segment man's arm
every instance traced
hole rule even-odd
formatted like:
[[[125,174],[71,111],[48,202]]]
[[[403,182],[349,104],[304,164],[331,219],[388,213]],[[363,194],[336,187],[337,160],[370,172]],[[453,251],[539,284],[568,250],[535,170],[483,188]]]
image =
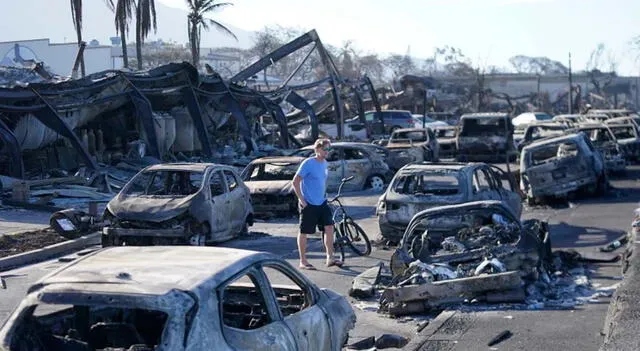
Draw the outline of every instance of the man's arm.
[[[303,208],[307,206],[307,204],[303,197],[300,186],[301,184],[302,178],[300,175],[296,174],[294,177],[293,181],[293,185],[294,191],[297,197],[300,204],[301,208]]]

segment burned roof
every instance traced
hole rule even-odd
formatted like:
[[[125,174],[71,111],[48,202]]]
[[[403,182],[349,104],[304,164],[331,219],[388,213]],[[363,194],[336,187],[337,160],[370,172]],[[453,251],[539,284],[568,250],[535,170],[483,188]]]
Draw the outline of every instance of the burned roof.
[[[475,113],[463,114],[460,118],[460,119],[467,118],[498,118],[496,117],[503,118],[509,118],[509,114],[505,113],[489,112],[482,112],[480,113]]]
[[[569,134],[541,139],[534,142],[528,145],[523,148],[523,151],[531,149],[538,148],[538,147],[559,142],[566,140],[573,140],[577,139],[581,137],[580,134],[576,133],[573,133]]]
[[[437,163],[427,162],[421,162],[419,163],[413,163],[403,166],[398,172],[406,173],[417,172],[427,170],[451,170],[458,171],[468,167],[472,167],[480,163],[458,163],[454,162],[448,163],[441,162]]]
[[[258,261],[277,257],[268,253],[228,248],[212,247],[174,246],[126,247],[108,247],[88,255],[64,267],[41,280],[29,289],[29,293],[45,286],[55,289],[68,290],[82,290],[124,293],[162,295],[174,289],[187,291],[211,279],[215,279],[220,282],[225,281],[242,269]]]
[[[403,132],[424,132],[428,129],[432,129],[428,126],[424,128],[421,127],[417,128],[402,128],[396,129],[395,128],[394,133]]]
[[[191,171],[199,172],[203,172],[210,167],[217,166],[224,166],[219,164],[211,163],[168,163],[164,164],[159,164],[150,166],[145,169],[149,171],[166,170]]]
[[[299,163],[305,160],[306,158],[305,157],[295,156],[273,156],[271,157],[264,157],[256,159],[251,162],[253,164],[261,164],[276,163],[295,164]]]

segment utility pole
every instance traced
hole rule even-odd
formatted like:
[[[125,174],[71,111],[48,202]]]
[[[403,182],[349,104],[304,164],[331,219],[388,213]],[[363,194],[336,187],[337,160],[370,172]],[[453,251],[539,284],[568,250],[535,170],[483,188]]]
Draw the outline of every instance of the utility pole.
[[[571,57],[571,53],[569,52],[569,99],[568,104],[569,102],[568,108],[569,114],[573,114],[573,102],[572,83],[572,76]]]

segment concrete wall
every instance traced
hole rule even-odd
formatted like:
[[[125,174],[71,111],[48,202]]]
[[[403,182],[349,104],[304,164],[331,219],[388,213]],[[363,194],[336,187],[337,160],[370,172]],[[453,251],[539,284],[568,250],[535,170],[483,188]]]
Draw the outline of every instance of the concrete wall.
[[[76,43],[51,44],[48,39],[38,39],[34,40],[30,40],[7,42],[0,42],[0,62],[6,57],[11,58],[15,57],[14,48],[16,43],[20,45],[20,54],[25,59],[33,59],[44,62],[45,66],[52,72],[59,75],[67,76],[71,74],[74,62],[78,51],[78,47]],[[88,74],[110,69],[122,67],[112,60],[112,50],[111,46],[87,46],[84,53],[86,74]]]

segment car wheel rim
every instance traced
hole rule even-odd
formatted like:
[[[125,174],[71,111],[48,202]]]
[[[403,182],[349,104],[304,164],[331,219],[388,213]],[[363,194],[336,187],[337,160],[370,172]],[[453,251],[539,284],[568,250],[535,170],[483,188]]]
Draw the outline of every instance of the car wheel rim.
[[[382,190],[384,186],[384,182],[380,177],[374,176],[376,177],[372,177],[370,181],[371,188],[375,190]]]

